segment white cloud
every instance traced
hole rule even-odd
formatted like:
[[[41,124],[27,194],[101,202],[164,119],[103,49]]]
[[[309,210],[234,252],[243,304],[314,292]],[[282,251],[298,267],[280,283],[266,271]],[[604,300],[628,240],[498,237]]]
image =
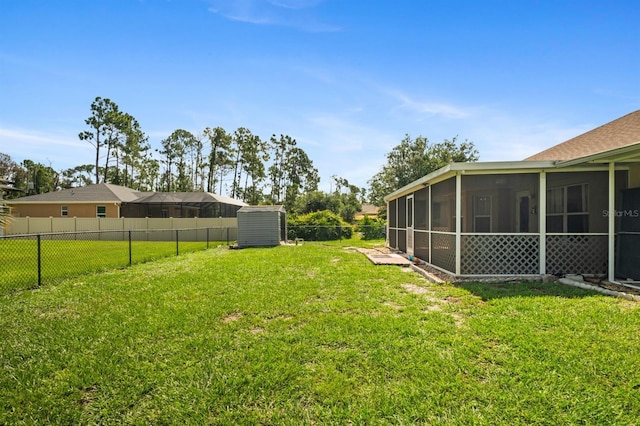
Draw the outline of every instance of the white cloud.
[[[61,145],[73,147],[84,147],[87,145],[79,140],[75,141],[63,136],[53,136],[34,131],[16,130],[14,129],[0,128],[0,138],[8,141],[9,146],[13,140],[17,144],[28,144],[29,146],[56,145]]]
[[[47,161],[51,162],[51,166],[56,169],[70,168],[81,164],[92,163],[94,148],[87,142],[80,141],[76,135],[62,135],[30,130],[5,128],[0,126],[1,151],[11,156],[14,161],[19,162],[28,159],[43,163]]]
[[[292,9],[301,9],[305,8],[314,7],[321,3],[324,0],[268,0],[268,2],[275,6],[280,7]]]
[[[257,25],[278,26],[288,27],[307,32],[332,32],[341,31],[340,27],[324,23],[318,20],[313,12],[314,8],[320,4],[323,0],[210,0],[211,7],[209,11],[230,20]]]
[[[378,86],[378,90],[383,94],[393,99],[397,103],[392,110],[397,111],[402,111],[403,114],[412,114],[417,120],[421,120],[436,117],[440,117],[450,119],[462,119],[470,116],[470,111],[454,104],[419,99],[397,89],[386,88]]]
[[[352,184],[362,187],[366,187],[368,181],[379,169],[384,161],[384,154],[391,141],[397,141],[385,131],[373,124],[364,124],[361,117],[349,111],[343,114],[335,114],[327,113],[310,116],[303,120],[306,129],[303,134],[307,134],[297,140],[308,153],[323,178],[320,185],[322,190],[328,191],[331,184],[330,176],[336,175],[346,179]]]

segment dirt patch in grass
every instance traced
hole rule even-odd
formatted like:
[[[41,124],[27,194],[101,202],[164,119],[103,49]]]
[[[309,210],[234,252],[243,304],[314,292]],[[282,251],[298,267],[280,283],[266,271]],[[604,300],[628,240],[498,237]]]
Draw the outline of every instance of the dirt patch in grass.
[[[388,302],[384,302],[383,305],[391,308],[396,310],[400,310],[404,308],[404,306],[392,301],[386,301]]]
[[[428,289],[417,285],[411,284],[402,284],[402,287],[408,292],[414,294],[422,294],[431,293],[431,290]]]
[[[87,387],[82,389],[82,393],[79,402],[80,405],[85,406],[89,405],[94,402],[97,398],[98,391],[97,387],[93,386],[89,387]]]
[[[223,320],[224,323],[226,324],[237,321],[238,320],[243,317],[241,313],[230,313],[232,314],[228,314]]]
[[[402,284],[403,289],[410,293],[422,296],[427,301],[431,303],[430,305],[425,308],[424,312],[440,312],[444,310],[444,306],[459,304],[460,300],[452,296],[448,296],[445,298],[440,298],[433,296],[434,292],[427,288],[412,284],[404,283],[406,284]],[[464,323],[464,317],[458,313],[446,311],[446,314],[450,316],[454,320],[456,327],[461,328]]]
[[[434,292],[427,288],[412,284],[402,284],[403,289],[409,293],[418,295],[422,295],[426,300],[432,303],[438,304],[447,303],[448,301],[444,299],[438,298],[433,296]]]

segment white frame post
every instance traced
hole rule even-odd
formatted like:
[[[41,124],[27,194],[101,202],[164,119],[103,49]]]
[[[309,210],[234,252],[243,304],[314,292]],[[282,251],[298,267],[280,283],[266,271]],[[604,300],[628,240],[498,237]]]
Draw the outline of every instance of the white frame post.
[[[414,193],[410,193],[405,198],[405,221],[406,237],[405,242],[407,255],[414,256],[415,238],[414,226],[415,220],[415,204]],[[411,200],[410,204],[411,209],[409,209],[409,200]],[[411,223],[409,223],[409,217],[411,217]],[[411,241],[411,244],[408,243]]]
[[[539,232],[540,239],[539,240],[539,265],[540,267],[539,272],[541,276],[546,274],[546,171],[541,171],[539,175],[539,194],[538,198]]]
[[[390,213],[390,201],[387,201],[386,204],[387,215],[386,232],[385,243],[385,247],[390,247],[390,241],[389,237],[390,231],[389,217]]]
[[[462,210],[461,201],[462,196],[461,181],[462,175],[458,172],[456,175],[456,194],[455,217],[456,228],[455,237],[456,250],[455,253],[455,270],[456,275],[461,275],[461,226],[462,222],[461,217]]]
[[[609,162],[608,185],[609,192],[608,197],[608,272],[608,281],[613,282],[615,279],[615,207],[615,164],[613,161]]]
[[[428,257],[428,261],[431,265],[432,261],[432,210],[431,206],[432,202],[431,198],[432,194],[432,187],[430,184],[428,187],[428,231],[429,229],[428,236],[428,246],[429,248],[428,253],[429,253]]]

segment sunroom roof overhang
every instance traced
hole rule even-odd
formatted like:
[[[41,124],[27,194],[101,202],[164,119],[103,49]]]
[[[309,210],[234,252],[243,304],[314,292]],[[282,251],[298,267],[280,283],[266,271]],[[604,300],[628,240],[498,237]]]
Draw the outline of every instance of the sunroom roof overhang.
[[[411,193],[420,188],[435,184],[454,176],[459,173],[464,174],[484,174],[493,173],[497,174],[518,173],[527,173],[536,172],[554,167],[554,161],[525,161],[501,162],[451,163],[399,189],[384,197],[385,202],[398,198]]]

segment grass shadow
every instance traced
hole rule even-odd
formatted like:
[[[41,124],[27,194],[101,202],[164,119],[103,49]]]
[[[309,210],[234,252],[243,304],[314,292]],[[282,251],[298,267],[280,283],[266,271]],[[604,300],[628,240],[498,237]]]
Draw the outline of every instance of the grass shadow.
[[[479,282],[459,282],[452,284],[456,287],[464,289],[485,301],[494,299],[520,297],[547,297],[580,298],[589,297],[599,294],[591,291],[564,285],[556,282],[493,282],[489,283]]]

